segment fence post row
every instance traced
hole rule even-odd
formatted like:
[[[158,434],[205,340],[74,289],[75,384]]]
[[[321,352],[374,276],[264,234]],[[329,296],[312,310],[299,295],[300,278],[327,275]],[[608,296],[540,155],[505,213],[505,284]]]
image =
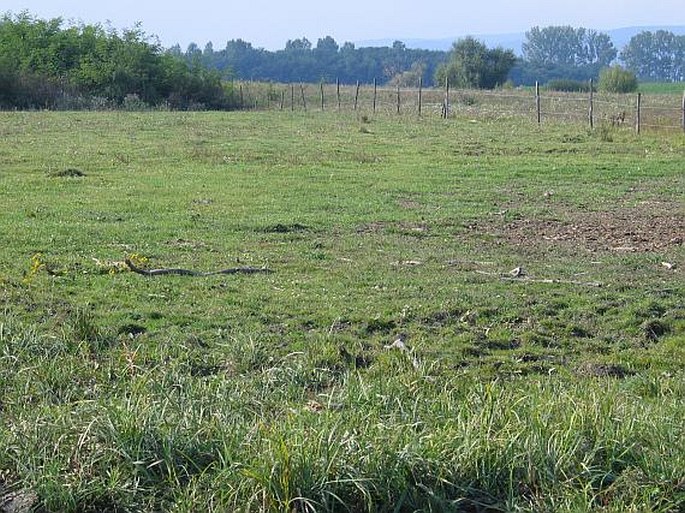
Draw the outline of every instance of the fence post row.
[[[594,79],[589,79],[589,90],[587,119],[591,130],[595,128],[595,102]],[[238,91],[240,106],[244,109],[249,102],[250,108],[258,109],[260,105],[259,99],[250,97],[243,84],[239,84]],[[642,113],[643,115],[642,93],[637,93],[635,108],[635,123],[634,128],[637,134],[641,133],[643,126]],[[446,79],[441,116],[446,119],[449,115],[451,109],[450,86],[449,79]],[[540,83],[535,81],[535,97],[536,119],[537,125],[542,123],[542,99]],[[671,109],[680,111],[680,124],[668,128],[680,129],[685,133],[685,90],[683,92],[680,108]],[[418,118],[423,115],[423,79],[419,76],[417,94]],[[396,88],[396,114],[402,114],[402,87],[398,84]],[[372,107],[375,115],[378,108],[378,80],[373,79],[373,102]],[[338,112],[342,110],[341,83],[338,77],[335,83]],[[325,84],[322,79],[319,89],[321,110],[325,111],[326,103]],[[358,111],[359,105],[361,82],[356,81],[354,97],[354,110]],[[303,110],[307,112],[307,102],[304,83],[300,83],[300,98]],[[277,101],[280,110],[286,109],[286,95],[287,89],[283,89]],[[295,111],[295,84],[290,83],[290,105],[291,111]]]

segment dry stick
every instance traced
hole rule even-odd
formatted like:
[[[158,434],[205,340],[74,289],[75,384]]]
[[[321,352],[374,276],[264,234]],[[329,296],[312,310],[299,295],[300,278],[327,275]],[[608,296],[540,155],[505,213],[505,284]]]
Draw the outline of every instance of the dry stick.
[[[284,108],[285,100],[285,91],[284,89],[281,93],[280,106],[280,108],[281,112]]]

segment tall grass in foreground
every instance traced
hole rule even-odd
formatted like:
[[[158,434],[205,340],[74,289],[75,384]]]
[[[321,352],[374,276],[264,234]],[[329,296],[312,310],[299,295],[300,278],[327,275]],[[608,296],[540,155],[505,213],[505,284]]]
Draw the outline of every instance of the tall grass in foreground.
[[[335,370],[321,368],[318,349],[255,365],[254,342],[247,337],[235,340],[224,352],[224,371],[202,377],[158,350],[156,366],[136,370],[116,351],[97,354],[63,339],[49,339],[12,324],[3,324],[0,333],[4,362],[11,361],[19,374],[2,365],[3,410],[1,467],[5,492],[14,485],[34,491],[48,511],[137,511],[166,509],[176,511],[610,511],[677,511],[685,506],[685,459],[684,374],[651,378],[552,378],[481,381],[435,378],[427,366],[413,367],[402,354],[388,354],[371,375],[345,368],[329,378],[325,390],[315,393],[321,386],[321,375]]]

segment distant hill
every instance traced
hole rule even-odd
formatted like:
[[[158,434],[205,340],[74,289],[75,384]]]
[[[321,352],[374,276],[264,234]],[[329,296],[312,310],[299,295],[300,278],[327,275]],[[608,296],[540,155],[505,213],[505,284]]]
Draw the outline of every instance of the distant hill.
[[[522,54],[522,45],[525,39],[525,33],[486,34],[465,34],[451,38],[432,39],[383,39],[369,40],[356,42],[356,47],[379,47],[392,46],[393,41],[399,40],[405,43],[408,48],[446,51],[450,49],[453,42],[464,36],[470,35],[483,42],[489,47],[496,47],[500,46],[507,49],[512,49],[518,55]],[[627,44],[634,35],[644,31],[651,31],[666,30],[678,35],[685,35],[685,26],[637,26],[609,30],[605,29],[597,29],[608,34],[619,51]]]

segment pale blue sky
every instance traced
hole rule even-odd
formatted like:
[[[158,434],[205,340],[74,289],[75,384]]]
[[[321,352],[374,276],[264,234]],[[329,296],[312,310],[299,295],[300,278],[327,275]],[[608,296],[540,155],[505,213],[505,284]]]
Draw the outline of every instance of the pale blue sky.
[[[341,0],[334,2],[323,0],[238,0],[231,1],[203,0],[188,1],[152,0],[120,0],[105,2],[90,0],[1,0],[0,12],[18,12],[26,10],[42,18],[56,17],[89,23],[110,21],[115,28],[129,27],[139,20],[147,33],[157,35],[165,47],[178,42],[184,48],[192,41],[203,47],[210,40],[216,49],[223,49],[227,40],[240,38],[267,49],[282,49],[288,39],[306,37],[315,44],[318,38],[331,35],[339,42],[387,38],[404,40],[414,38],[435,39],[497,33],[522,32],[536,25],[572,25],[605,30],[630,26],[661,25],[685,25],[685,0],[575,0],[571,2],[530,0],[483,0],[471,2],[461,2],[454,0]]]

